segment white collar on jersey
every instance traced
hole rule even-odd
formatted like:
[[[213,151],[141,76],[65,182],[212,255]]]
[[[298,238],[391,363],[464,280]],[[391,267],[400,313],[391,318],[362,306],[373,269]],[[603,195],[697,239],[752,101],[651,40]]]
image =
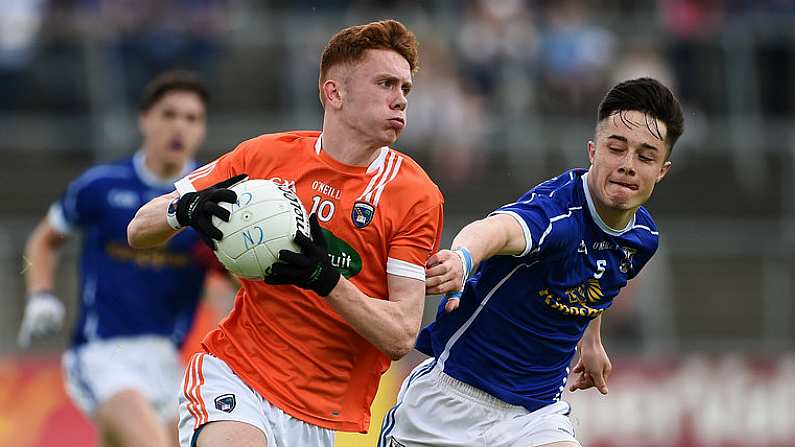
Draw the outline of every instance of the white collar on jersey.
[[[630,230],[634,227],[636,219],[635,213],[632,218],[624,228],[619,230],[611,228],[604,222],[594,206],[592,197],[588,187],[587,178],[588,174],[587,172],[582,175],[581,179],[587,203],[591,215],[599,228],[606,233],[614,236],[618,236]]]
[[[145,161],[145,153],[141,148],[133,155],[133,165],[136,173],[143,183],[150,187],[164,189],[173,188],[176,181],[182,178],[190,172],[192,167],[195,163],[192,159],[187,161],[181,172],[177,175],[171,178],[163,179],[158,176],[147,167]]]
[[[376,171],[384,162],[389,151],[389,148],[385,146],[386,147],[382,147],[378,156],[368,167],[366,173],[370,174]],[[318,138],[315,144],[315,152],[319,155],[322,149],[322,138],[323,134],[321,133]]]

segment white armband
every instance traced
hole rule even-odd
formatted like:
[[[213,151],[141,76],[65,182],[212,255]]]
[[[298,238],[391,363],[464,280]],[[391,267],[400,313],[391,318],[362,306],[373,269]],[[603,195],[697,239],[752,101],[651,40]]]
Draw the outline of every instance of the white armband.
[[[179,222],[177,218],[177,204],[180,198],[181,197],[177,197],[170,202],[168,206],[166,215],[168,224],[172,229],[177,230],[183,228]]]

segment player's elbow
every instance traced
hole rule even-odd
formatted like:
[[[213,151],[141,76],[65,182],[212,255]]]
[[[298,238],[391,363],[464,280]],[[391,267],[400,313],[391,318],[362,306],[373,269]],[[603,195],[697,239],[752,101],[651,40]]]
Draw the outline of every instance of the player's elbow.
[[[139,232],[136,223],[135,218],[128,223],[127,229],[127,241],[129,246],[133,248],[139,248]]]
[[[133,218],[128,225],[127,230],[127,240],[130,247],[138,249],[150,248],[153,244],[148,244],[144,235],[143,227],[141,224],[139,219]]]
[[[408,347],[402,347],[390,349],[387,353],[388,357],[393,361],[396,361],[401,359],[410,352],[413,346]]]
[[[410,336],[401,336],[399,340],[397,340],[393,343],[385,350],[385,354],[393,361],[399,360],[409,353],[414,347],[416,338],[416,334]]]

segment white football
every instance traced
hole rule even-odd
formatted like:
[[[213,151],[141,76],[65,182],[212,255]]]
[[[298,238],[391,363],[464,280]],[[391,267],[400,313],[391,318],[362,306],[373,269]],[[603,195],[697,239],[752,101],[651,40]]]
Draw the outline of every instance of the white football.
[[[216,242],[215,254],[221,263],[232,273],[239,277],[247,279],[262,279],[269,275],[273,264],[277,261],[280,250],[285,249],[301,253],[300,247],[293,241],[298,231],[311,238],[308,216],[300,200],[289,186],[281,185],[269,180],[253,179],[236,184],[230,188],[237,194],[237,203],[218,203],[224,208],[230,211],[230,218],[228,223],[214,216],[211,222],[223,233],[223,238]]]

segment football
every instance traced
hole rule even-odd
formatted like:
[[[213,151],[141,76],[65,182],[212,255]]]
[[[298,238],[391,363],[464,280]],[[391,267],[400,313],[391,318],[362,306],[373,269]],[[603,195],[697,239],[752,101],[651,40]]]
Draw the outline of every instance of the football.
[[[302,251],[294,241],[295,234],[299,231],[311,238],[308,216],[300,200],[291,187],[260,179],[252,179],[237,184],[229,188],[237,194],[237,203],[222,203],[218,204],[231,212],[228,223],[214,216],[211,221],[223,234],[223,238],[216,242],[215,254],[221,263],[232,273],[241,278],[250,279],[262,279],[269,275],[273,264],[277,261],[280,250],[285,249],[297,252]]]

